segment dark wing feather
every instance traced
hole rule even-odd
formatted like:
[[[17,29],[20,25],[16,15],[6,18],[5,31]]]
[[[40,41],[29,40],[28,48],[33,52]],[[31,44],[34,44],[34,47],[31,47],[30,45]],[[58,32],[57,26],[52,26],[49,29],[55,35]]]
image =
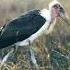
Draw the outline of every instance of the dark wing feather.
[[[0,40],[0,48],[3,48],[13,44],[19,41],[21,41],[27,38],[39,30],[45,22],[46,20],[39,14],[39,10],[33,10],[35,11],[31,11],[24,15],[23,15],[16,19],[12,21],[4,27],[1,33]]]

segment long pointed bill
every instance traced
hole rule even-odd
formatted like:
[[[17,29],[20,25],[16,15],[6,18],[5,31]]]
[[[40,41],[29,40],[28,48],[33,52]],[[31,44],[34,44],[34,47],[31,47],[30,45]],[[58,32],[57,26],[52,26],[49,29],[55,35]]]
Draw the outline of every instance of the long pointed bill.
[[[67,24],[70,25],[69,20],[69,18],[67,14],[68,13],[64,14],[62,17],[60,14],[61,19]]]

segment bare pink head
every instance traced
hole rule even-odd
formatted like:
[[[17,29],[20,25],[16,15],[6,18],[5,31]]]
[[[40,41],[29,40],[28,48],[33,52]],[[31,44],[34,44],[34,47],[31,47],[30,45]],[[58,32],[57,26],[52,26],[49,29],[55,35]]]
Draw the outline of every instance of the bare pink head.
[[[56,1],[58,0],[53,0],[49,5],[49,9],[53,18],[55,18],[59,17],[66,18],[64,17],[68,18],[67,15],[67,14],[64,8],[60,3],[61,2]]]

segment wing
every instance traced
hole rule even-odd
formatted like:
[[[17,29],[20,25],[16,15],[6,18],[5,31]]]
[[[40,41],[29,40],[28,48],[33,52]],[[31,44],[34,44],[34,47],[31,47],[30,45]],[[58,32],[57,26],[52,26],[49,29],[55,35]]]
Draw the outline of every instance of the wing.
[[[45,22],[46,20],[40,15],[39,10],[34,10],[27,13],[28,14],[23,15],[16,19],[12,21],[4,27],[2,31],[1,30],[0,43],[0,48],[3,48],[13,44],[19,41],[21,41],[27,38],[38,31],[42,26]]]

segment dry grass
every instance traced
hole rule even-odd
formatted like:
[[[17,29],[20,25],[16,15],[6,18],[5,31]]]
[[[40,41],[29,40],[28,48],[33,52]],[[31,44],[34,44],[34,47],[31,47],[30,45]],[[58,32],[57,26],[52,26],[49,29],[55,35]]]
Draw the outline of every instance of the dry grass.
[[[67,57],[67,56],[70,57],[70,55],[69,55],[70,53],[69,52],[70,52],[70,26],[67,25],[67,24],[64,24],[64,22],[62,22],[61,21],[60,22],[58,21],[57,25],[55,27],[54,31],[49,36],[45,36],[43,35],[43,36],[41,36],[39,39],[36,40],[35,42],[33,43],[33,45],[32,45],[33,47],[32,47],[34,51],[35,55],[38,64],[38,66],[39,67],[38,70],[70,70],[68,69],[70,67],[70,63],[69,60],[67,60],[65,57]],[[14,18],[27,11],[32,9],[41,9],[45,7],[47,8],[47,5],[49,3],[49,0],[47,1],[47,0],[40,0],[40,1],[36,0],[34,1],[34,0],[0,0],[0,27],[3,26],[6,23],[7,23]],[[4,66],[1,67],[1,70],[37,70],[37,68],[32,63],[30,58],[30,52],[29,52],[29,48],[28,47],[20,47],[17,49],[17,51],[15,51],[15,53],[13,53],[11,57],[9,57],[8,61],[4,64]],[[63,0],[63,1],[61,1],[62,4],[64,4],[64,7],[65,7],[70,17],[70,10],[69,10],[70,4],[69,4],[69,0]],[[3,58],[10,51],[11,47],[10,48],[7,48],[0,50],[0,57],[2,57]],[[54,58],[56,58],[58,55],[60,55],[59,57],[62,57],[62,58],[59,59],[59,58],[57,60],[62,60],[63,59],[63,61],[61,63],[58,61],[57,62],[56,61],[54,61]],[[62,53],[65,57],[63,57],[61,56]],[[57,56],[55,57],[55,55],[57,54]],[[60,54],[57,53],[58,51]],[[66,60],[66,62],[63,62],[64,61]],[[56,63],[58,62],[58,65]],[[53,52],[52,50],[54,50]],[[50,1],[52,1],[50,0]],[[54,52],[56,52],[54,53]],[[63,24],[62,23],[63,23]],[[57,52],[56,51],[57,51]],[[55,53],[56,53],[56,54]],[[65,59],[64,58],[65,58]],[[56,62],[56,63],[55,63]],[[59,65],[59,66],[58,66]]]

